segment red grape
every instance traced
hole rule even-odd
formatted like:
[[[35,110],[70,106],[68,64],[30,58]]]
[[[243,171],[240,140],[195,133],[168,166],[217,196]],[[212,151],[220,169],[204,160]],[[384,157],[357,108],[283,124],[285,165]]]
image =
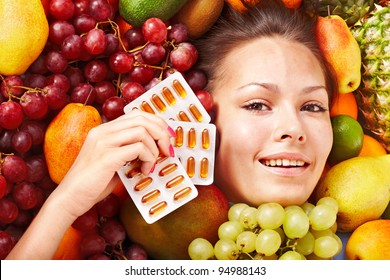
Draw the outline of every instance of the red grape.
[[[73,25],[70,22],[62,20],[54,20],[53,22],[52,20],[49,26],[49,40],[53,43],[57,45],[61,45],[65,38],[69,36],[70,35],[75,33],[75,29]]]
[[[71,102],[76,103],[80,103],[90,105],[93,103],[96,97],[96,92],[94,88],[91,84],[85,83],[81,83],[73,89],[71,93],[70,100]]]
[[[96,254],[100,254],[104,252],[106,245],[106,243],[103,237],[96,233],[89,233],[84,236],[83,237],[80,243],[80,249],[82,254],[85,258],[89,258],[88,257]]]
[[[89,5],[88,12],[92,17],[96,19],[98,22],[107,20],[113,16],[113,12],[107,0],[91,0]]]
[[[33,146],[37,146],[42,144],[44,139],[45,131],[45,125],[40,122],[32,120],[25,120],[20,127],[20,130],[28,132],[31,136],[32,138],[32,142]]]
[[[118,51],[111,55],[109,59],[109,63],[110,67],[114,72],[119,73],[125,73],[129,72],[132,68],[133,66],[134,60],[132,55],[126,52],[122,51]]]
[[[123,85],[121,86],[121,90],[123,98],[125,101],[125,102],[129,103],[137,98],[142,95],[146,91],[144,87],[140,84],[136,82],[127,82]]]
[[[70,19],[73,15],[74,11],[74,3],[70,0],[51,0],[49,6],[49,13],[55,18],[61,20],[66,20]]]
[[[48,111],[48,106],[47,102],[45,98],[42,94],[36,92],[30,91],[26,92],[25,92],[21,98],[20,103],[21,106],[25,115],[34,120],[39,120],[43,119],[46,115]]]
[[[98,222],[98,213],[95,207],[92,207],[92,208],[80,216],[72,223],[72,227],[78,230],[83,231],[89,231],[95,228]]]
[[[11,223],[17,218],[18,214],[19,211],[17,206],[14,202],[9,199],[5,198],[1,198],[3,199],[0,199],[0,224],[9,224]]]
[[[66,105],[68,101],[68,97],[66,93],[60,87],[55,85],[56,84],[50,84],[43,88],[44,92],[44,97],[47,103],[49,108],[52,110],[57,110],[61,109]]]
[[[143,23],[142,28],[142,32],[146,40],[152,43],[157,43],[159,44],[164,42],[167,38],[167,29],[165,24],[162,20],[158,18],[153,17],[148,19]]]
[[[75,29],[76,34],[80,35],[86,33],[90,30],[94,28],[96,25],[96,21],[91,15],[87,14],[78,14],[80,15],[76,15],[73,19],[73,25]]]
[[[87,52],[91,54],[96,55],[103,53],[107,45],[107,39],[105,34],[103,30],[96,28],[89,30],[85,37],[84,46]]]
[[[21,124],[23,120],[23,111],[22,107],[19,103],[11,101],[5,101],[7,102],[2,102],[0,105],[0,127],[2,127],[6,129],[11,130],[18,128]]]
[[[147,258],[147,253],[146,251],[140,244],[136,243],[131,243],[133,244],[129,245],[125,252],[125,257],[129,260],[146,260]]]
[[[51,52],[47,53],[45,61],[47,69],[52,73],[56,74],[63,73],[66,69],[68,65],[68,61],[63,54],[59,51],[49,51]]]
[[[143,85],[146,84],[151,81],[151,80],[154,76],[154,71],[152,68],[145,66],[136,66],[129,72],[129,76],[132,81],[137,82]]]
[[[172,64],[172,66],[178,70],[178,71],[183,72],[188,70],[196,63],[198,55],[196,49],[192,44],[185,42],[184,43],[180,43],[170,54],[170,60]]]
[[[108,120],[112,120],[124,114],[123,110],[126,104],[123,98],[116,96],[114,96],[109,98],[103,103],[102,110],[104,115]]]
[[[23,158],[19,156],[15,155],[9,155],[4,158],[4,159],[2,163],[1,170],[1,174],[5,177],[7,181],[13,183],[17,183],[21,182],[25,180],[27,176],[27,166]]]
[[[25,181],[15,185],[13,190],[12,193],[12,197],[14,201],[20,210],[21,209],[26,210],[34,208],[37,204],[38,202],[38,198],[37,187],[32,183],[30,183]]]
[[[98,82],[103,81],[106,77],[108,70],[107,64],[102,61],[97,59],[91,60],[93,61],[88,62],[84,68],[84,75],[88,82]]]
[[[188,40],[188,26],[182,23],[177,23],[172,25],[170,30],[168,32],[168,40],[172,41],[177,44],[184,42]]]
[[[20,87],[24,85],[23,79],[19,76],[14,75],[5,77],[1,84],[0,88],[0,92],[7,100],[10,96],[14,96],[19,97],[23,94],[25,90]]]
[[[43,155],[33,155],[26,158],[25,157],[25,162],[27,166],[27,174],[26,181],[34,183],[42,180],[48,173],[47,167],[45,159]]]
[[[131,49],[144,45],[146,42],[144,36],[142,32],[142,29],[137,27],[133,27],[125,32],[124,37],[128,44],[128,47]]]
[[[11,143],[14,150],[20,153],[25,153],[30,150],[30,149],[32,145],[32,139],[31,135],[28,132],[20,130],[14,133],[11,140]]]
[[[108,219],[104,221],[103,221],[100,226],[99,231],[100,234],[108,244],[113,245],[113,246],[121,244],[125,239],[126,238],[126,234],[125,230],[123,226],[118,220],[114,219]]]
[[[0,259],[3,260],[5,259],[13,248],[16,242],[15,241],[13,237],[8,233],[4,231],[0,230]]]
[[[78,58],[81,54],[82,46],[83,42],[80,36],[75,34],[72,34],[67,37],[66,37],[62,43],[61,48],[61,52],[64,57],[69,60],[74,60]]]
[[[208,92],[204,90],[200,90],[194,93],[196,94],[196,95],[207,112],[211,112],[211,111],[213,107],[214,106],[213,101],[212,95]]]
[[[7,191],[7,182],[4,176],[0,174],[0,199],[4,197],[6,195]]]
[[[113,217],[119,213],[120,207],[120,200],[118,196],[113,193],[112,193],[105,197],[104,199],[97,203],[96,208],[98,212],[98,214],[102,217]]]
[[[187,82],[193,91],[196,92],[196,91],[204,89],[207,84],[207,77],[205,73],[201,70],[197,69],[191,69],[185,74],[185,78]]]
[[[164,60],[166,53],[166,49],[160,44],[151,43],[149,44],[143,48],[142,53],[142,57],[145,63],[152,65],[156,65],[160,63],[160,62]]]
[[[95,84],[94,89],[95,87],[96,95],[95,102],[99,104],[102,104],[109,98],[117,95],[116,89],[112,82],[105,80],[106,81],[102,81]]]

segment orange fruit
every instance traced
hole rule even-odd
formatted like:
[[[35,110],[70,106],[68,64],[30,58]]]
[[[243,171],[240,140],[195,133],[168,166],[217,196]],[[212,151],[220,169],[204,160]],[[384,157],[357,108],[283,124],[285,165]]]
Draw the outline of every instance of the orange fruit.
[[[366,134],[364,134],[363,139],[363,145],[361,150],[359,156],[374,156],[383,155],[387,154],[387,152],[383,145],[377,140],[373,137]]]
[[[49,33],[49,26],[41,0],[2,0],[0,4],[0,74],[7,76],[12,75],[22,75],[41,53],[46,43]]]
[[[71,226],[70,226],[64,235],[64,236],[52,259],[57,260],[79,260],[83,259],[83,257],[80,249],[80,245],[83,235],[83,233],[75,229]]]
[[[358,107],[356,99],[353,93],[352,92],[350,93],[340,94],[336,95],[334,102],[331,107],[330,116],[332,117],[338,115],[348,115],[355,119],[356,120],[358,116]]]

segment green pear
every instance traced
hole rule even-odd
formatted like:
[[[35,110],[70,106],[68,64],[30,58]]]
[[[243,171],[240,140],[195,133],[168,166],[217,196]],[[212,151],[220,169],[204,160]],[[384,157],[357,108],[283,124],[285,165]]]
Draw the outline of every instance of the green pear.
[[[319,183],[314,192],[314,198],[316,201],[325,196],[330,196],[337,200],[339,207],[337,222],[338,230],[344,232],[351,232],[364,223],[368,221],[380,218],[389,203],[390,197],[390,155],[355,157],[341,162],[331,167]]]
[[[319,16],[318,19],[315,32],[317,42],[325,58],[333,68],[338,82],[338,92],[342,94],[352,92],[359,87],[361,80],[361,53],[360,48],[356,40],[351,33],[344,19],[336,15],[330,15],[332,16],[323,17]]]

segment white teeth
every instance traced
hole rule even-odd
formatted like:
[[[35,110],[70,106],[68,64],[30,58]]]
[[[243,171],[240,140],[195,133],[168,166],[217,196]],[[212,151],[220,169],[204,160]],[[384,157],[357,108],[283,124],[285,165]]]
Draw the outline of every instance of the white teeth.
[[[268,166],[302,166],[306,163],[304,161],[298,160],[280,159],[275,159],[277,160],[272,159],[271,160],[267,160],[263,161],[263,165],[264,164]]]

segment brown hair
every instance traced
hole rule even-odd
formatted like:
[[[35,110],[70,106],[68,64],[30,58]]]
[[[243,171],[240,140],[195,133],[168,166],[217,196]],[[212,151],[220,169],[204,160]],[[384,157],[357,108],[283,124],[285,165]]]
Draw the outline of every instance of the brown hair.
[[[332,67],[327,63],[318,47],[314,34],[314,30],[316,22],[316,18],[309,16],[302,11],[286,8],[282,2],[278,0],[263,0],[256,6],[241,14],[226,4],[222,14],[215,24],[206,35],[194,42],[199,52],[198,67],[204,71],[208,78],[208,85],[206,89],[212,92],[213,90],[214,81],[222,79],[223,75],[221,65],[226,55],[241,45],[253,40],[263,37],[279,36],[288,40],[298,42],[306,46],[316,57],[323,71],[326,82],[326,87],[329,98],[329,106],[331,106],[337,88],[336,79]]]

